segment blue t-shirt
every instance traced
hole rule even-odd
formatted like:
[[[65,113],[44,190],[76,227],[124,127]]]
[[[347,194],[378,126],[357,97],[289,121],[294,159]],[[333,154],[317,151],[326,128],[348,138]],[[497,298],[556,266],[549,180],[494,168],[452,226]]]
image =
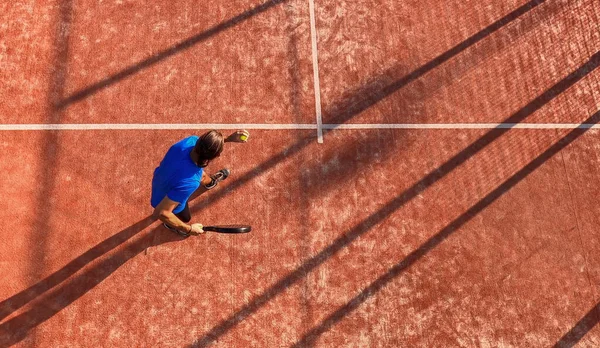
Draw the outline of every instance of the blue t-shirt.
[[[172,212],[176,214],[182,211],[185,207],[187,201],[194,191],[199,187],[203,172],[203,168],[198,167],[191,159],[190,154],[199,138],[198,136],[191,136],[174,144],[168,151],[158,167],[155,169],[152,184],[151,206],[155,207],[166,197],[180,204]]]

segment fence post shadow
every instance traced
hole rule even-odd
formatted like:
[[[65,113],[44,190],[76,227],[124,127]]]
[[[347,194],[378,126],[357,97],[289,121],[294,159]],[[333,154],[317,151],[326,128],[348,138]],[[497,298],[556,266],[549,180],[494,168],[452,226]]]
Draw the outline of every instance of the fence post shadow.
[[[82,100],[94,94],[103,89],[121,81],[182,51],[190,48],[197,44],[254,16],[289,0],[270,0],[246,11],[226,21],[220,23],[194,36],[180,42],[145,59],[91,85],[75,92],[69,96],[55,103],[55,109],[62,109],[72,104]],[[545,0],[531,0],[459,44],[415,71],[384,91],[388,94],[409,82],[420,77],[430,70],[460,53],[524,14],[547,1]]]

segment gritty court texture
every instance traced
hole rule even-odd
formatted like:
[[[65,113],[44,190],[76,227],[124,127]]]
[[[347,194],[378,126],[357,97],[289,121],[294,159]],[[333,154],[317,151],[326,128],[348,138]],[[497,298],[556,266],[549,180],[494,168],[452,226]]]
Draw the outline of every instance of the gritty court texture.
[[[337,0],[134,1],[130,0],[19,0],[0,3],[0,347],[567,347],[600,346],[600,114],[600,2],[596,0]],[[190,203],[194,223],[253,225],[252,233],[236,235],[211,234],[183,239],[151,218],[150,187],[153,171],[173,142],[214,128],[227,135],[237,129],[249,129],[251,136],[247,144],[226,144],[224,154],[207,168],[209,173],[228,167],[233,174],[212,191],[200,192]]]

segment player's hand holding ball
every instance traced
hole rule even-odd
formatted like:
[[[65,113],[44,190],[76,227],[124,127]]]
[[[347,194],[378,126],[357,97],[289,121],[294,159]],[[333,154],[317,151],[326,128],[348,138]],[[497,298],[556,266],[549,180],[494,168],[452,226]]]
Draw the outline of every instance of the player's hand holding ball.
[[[250,134],[247,130],[238,130],[230,135],[224,140],[227,142],[234,142],[243,143],[247,142],[248,139]]]
[[[205,233],[205,232],[203,229],[203,225],[199,223],[195,223],[191,225],[191,229],[189,233],[191,235],[199,235]]]

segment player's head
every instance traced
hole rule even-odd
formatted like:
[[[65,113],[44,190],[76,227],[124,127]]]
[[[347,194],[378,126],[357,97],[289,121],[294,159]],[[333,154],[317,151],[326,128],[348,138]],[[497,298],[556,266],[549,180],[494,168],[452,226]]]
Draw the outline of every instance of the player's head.
[[[198,165],[201,167],[206,167],[210,161],[217,157],[219,157],[223,149],[224,145],[224,140],[223,135],[219,132],[215,130],[212,130],[202,134],[196,143],[195,147],[195,151],[198,156]]]

